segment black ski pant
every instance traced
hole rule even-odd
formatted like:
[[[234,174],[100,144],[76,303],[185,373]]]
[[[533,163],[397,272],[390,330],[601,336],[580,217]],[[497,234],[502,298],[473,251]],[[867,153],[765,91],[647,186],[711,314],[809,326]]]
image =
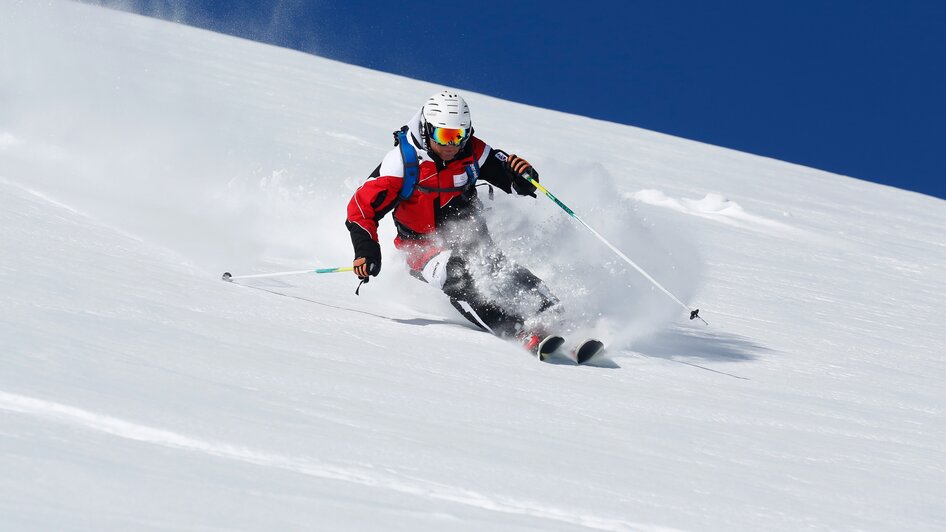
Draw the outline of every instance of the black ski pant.
[[[446,278],[442,290],[449,297],[452,304],[460,313],[476,326],[502,337],[513,337],[522,331],[527,319],[541,314],[557,305],[559,301],[542,281],[529,270],[512,262],[501,250],[490,250],[485,256],[481,255],[475,258],[479,263],[475,269],[470,262],[471,258],[457,253],[452,254],[446,265]],[[481,281],[494,280],[500,285],[497,290],[486,291],[478,287],[474,272],[481,274]]]

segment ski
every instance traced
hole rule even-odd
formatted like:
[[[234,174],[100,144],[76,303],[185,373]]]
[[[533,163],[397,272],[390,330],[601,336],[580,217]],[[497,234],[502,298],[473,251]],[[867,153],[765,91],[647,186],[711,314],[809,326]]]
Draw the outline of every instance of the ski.
[[[574,354],[576,362],[580,365],[589,363],[600,357],[604,350],[604,343],[599,340],[593,339],[587,339],[575,347]]]
[[[545,361],[548,357],[562,346],[566,340],[563,337],[555,335],[550,335],[543,337],[533,334],[526,334],[519,338],[524,348],[529,351],[541,361]]]
[[[545,337],[536,347],[535,352],[540,361],[544,361],[564,344],[565,340],[563,337],[554,335]]]
[[[587,364],[600,359],[605,348],[604,343],[596,339],[587,339],[577,345],[571,352],[571,358],[563,353],[557,353],[566,341],[562,336],[552,335],[541,337],[537,335],[527,335],[521,339],[523,346],[541,361],[546,362],[554,355],[563,361],[570,360],[579,365]]]

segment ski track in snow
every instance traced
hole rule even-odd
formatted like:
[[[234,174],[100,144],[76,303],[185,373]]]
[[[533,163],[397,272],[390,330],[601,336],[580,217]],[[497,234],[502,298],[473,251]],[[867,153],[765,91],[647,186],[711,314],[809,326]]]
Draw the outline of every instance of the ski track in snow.
[[[501,513],[515,514],[567,523],[598,530],[621,531],[669,531],[673,529],[598,517],[545,506],[538,503],[507,498],[501,499],[471,490],[429,482],[416,478],[397,478],[354,468],[334,466],[311,458],[287,456],[248,448],[224,442],[204,440],[175,432],[128,421],[55,402],[0,391],[0,409],[38,417],[58,423],[75,425],[124,439],[212,456],[258,466],[276,468],[322,479],[346,482],[368,487],[390,490],[404,494],[449,502]]]

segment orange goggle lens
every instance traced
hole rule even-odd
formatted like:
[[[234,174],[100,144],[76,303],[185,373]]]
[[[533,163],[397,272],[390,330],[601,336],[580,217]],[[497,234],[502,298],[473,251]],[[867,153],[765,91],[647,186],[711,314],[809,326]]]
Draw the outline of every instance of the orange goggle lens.
[[[463,146],[468,139],[469,131],[468,129],[455,129],[434,127],[431,132],[430,137],[433,142],[443,146],[454,145],[459,146]]]

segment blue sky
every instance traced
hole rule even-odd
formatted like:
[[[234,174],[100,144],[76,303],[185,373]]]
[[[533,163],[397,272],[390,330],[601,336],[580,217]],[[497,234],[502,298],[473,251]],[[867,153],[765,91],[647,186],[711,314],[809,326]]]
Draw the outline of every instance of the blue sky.
[[[121,3],[138,12],[308,52],[362,66],[530,104],[623,123],[946,198],[946,2],[933,0],[733,1],[497,2],[365,1],[127,0]]]

